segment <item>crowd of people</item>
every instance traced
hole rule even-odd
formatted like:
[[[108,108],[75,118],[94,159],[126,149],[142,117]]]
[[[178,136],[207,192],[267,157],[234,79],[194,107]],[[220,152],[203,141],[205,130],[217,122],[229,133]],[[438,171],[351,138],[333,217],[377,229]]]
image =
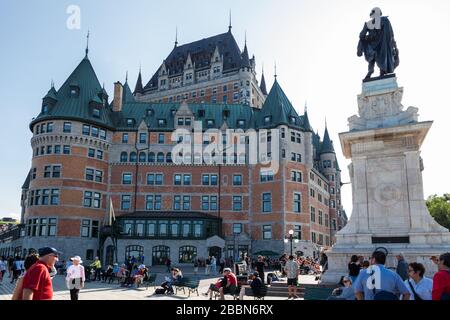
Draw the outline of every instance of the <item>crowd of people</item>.
[[[430,259],[437,265],[438,270],[434,275],[432,279],[425,276],[426,271],[424,265],[418,262],[414,262],[408,263],[402,253],[396,254],[397,265],[394,271],[385,267],[386,259],[386,253],[383,251],[374,251],[369,260],[365,260],[363,256],[353,255],[348,264],[348,274],[342,277],[339,284],[339,288],[335,289],[329,299],[332,300],[443,300],[450,300],[450,253],[441,254],[439,257],[433,255]]]
[[[339,287],[334,290],[328,299],[333,300],[450,300],[450,252],[429,258],[439,267],[432,279],[425,276],[426,271],[424,265],[418,262],[407,262],[403,254],[396,254],[397,264],[395,271],[386,267],[386,253],[382,251],[375,251],[368,260],[361,256],[353,255],[348,264],[348,274],[342,276]],[[230,259],[216,259],[213,255],[203,261],[194,259],[194,273],[197,274],[199,266],[204,266],[206,275],[219,273],[223,275],[203,294],[212,298],[215,291],[223,300],[225,293],[243,297],[243,292],[237,292],[241,285],[236,274],[242,271],[247,274],[250,286],[254,295],[259,296],[263,288],[276,276],[270,266],[277,265],[280,276],[287,278],[289,299],[297,299],[298,277],[302,274],[319,274],[326,271],[323,261],[307,257],[282,254],[277,263],[262,256],[252,259],[246,256],[239,262],[243,269],[236,268],[236,273],[228,266]],[[60,252],[50,247],[45,247],[25,257],[0,257],[0,285],[5,279],[8,271],[10,283],[17,282],[12,298],[16,300],[48,300],[53,298],[52,279],[57,273],[56,264],[61,265],[59,261]],[[114,263],[103,269],[98,257],[86,267],[79,256],[73,256],[65,265],[64,270],[67,287],[70,291],[71,300],[78,300],[79,293],[87,281],[117,282],[123,287],[137,287],[149,279],[149,269],[142,262],[143,258],[128,257],[123,264]],[[182,282],[183,274],[180,268],[173,267],[169,258],[166,264],[169,272],[157,293],[174,294],[174,286]],[[265,280],[265,272],[272,270]]]

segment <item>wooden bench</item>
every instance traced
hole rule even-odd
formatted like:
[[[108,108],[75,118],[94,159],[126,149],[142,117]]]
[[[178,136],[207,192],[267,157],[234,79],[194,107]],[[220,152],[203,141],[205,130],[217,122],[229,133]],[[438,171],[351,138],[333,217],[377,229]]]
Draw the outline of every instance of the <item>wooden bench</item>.
[[[326,300],[331,294],[333,290],[333,288],[321,287],[306,287],[305,290],[304,296],[304,300]]]

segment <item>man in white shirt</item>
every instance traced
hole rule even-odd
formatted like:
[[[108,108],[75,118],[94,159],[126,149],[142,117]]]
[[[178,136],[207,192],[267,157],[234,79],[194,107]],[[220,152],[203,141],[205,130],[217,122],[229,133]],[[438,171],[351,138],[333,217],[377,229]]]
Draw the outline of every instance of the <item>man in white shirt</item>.
[[[85,277],[85,271],[83,266],[81,265],[82,261],[79,256],[75,256],[70,259],[73,263],[67,270],[66,281],[68,287],[70,291],[71,300],[78,300],[79,290],[84,287]]]
[[[432,292],[433,282],[430,278],[424,277],[425,270],[424,266],[420,263],[413,262],[415,263],[410,263],[408,267],[408,271],[409,279],[405,280],[404,282],[407,288],[411,292],[410,300],[432,300]]]
[[[287,274],[288,294],[289,294],[288,299],[292,298],[295,299],[299,298],[297,295],[297,285],[299,273],[300,268],[298,262],[295,260],[293,255],[290,255],[288,260],[285,265],[284,269],[286,274]]]

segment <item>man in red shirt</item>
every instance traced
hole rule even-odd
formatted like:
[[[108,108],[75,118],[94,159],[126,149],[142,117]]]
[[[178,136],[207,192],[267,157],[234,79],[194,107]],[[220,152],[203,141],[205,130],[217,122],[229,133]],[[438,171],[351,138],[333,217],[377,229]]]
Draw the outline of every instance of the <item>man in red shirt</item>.
[[[56,249],[49,247],[45,247],[38,250],[40,258],[26,273],[23,280],[23,300],[52,300],[53,294],[52,282],[49,271],[55,264],[58,260],[59,253]]]
[[[437,262],[439,271],[434,275],[433,279],[432,300],[450,300],[450,253],[445,253],[439,256],[439,260],[431,258],[436,262]]]
[[[233,294],[235,294],[237,290],[237,279],[236,275],[232,272],[230,268],[225,268],[223,271],[224,277],[225,277],[227,281],[226,286],[219,289],[220,297],[221,300],[224,300],[224,294],[228,293]]]

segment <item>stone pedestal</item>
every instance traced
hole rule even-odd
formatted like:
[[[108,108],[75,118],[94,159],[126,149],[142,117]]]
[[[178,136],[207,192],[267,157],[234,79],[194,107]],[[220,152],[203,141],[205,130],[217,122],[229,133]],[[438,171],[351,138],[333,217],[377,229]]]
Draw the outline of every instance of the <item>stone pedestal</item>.
[[[340,276],[348,274],[347,265],[352,254],[362,255],[368,258],[376,247],[384,247],[389,251],[386,267],[396,267],[395,254],[402,252],[409,262],[416,261],[425,264],[428,276],[437,270],[429,259],[431,255],[436,255],[450,251],[450,234],[448,230],[436,223],[429,213],[425,204],[423,191],[422,174],[423,167],[420,155],[420,147],[433,121],[418,122],[417,108],[410,107],[404,112],[401,103],[403,88],[399,88],[395,77],[391,77],[363,83],[362,92],[358,97],[359,116],[352,116],[349,120],[350,131],[340,134],[341,145],[345,157],[353,160],[349,167],[353,198],[353,211],[348,224],[336,234],[336,243],[328,253],[329,263],[328,271],[324,275],[324,282],[330,283],[339,282]]]

